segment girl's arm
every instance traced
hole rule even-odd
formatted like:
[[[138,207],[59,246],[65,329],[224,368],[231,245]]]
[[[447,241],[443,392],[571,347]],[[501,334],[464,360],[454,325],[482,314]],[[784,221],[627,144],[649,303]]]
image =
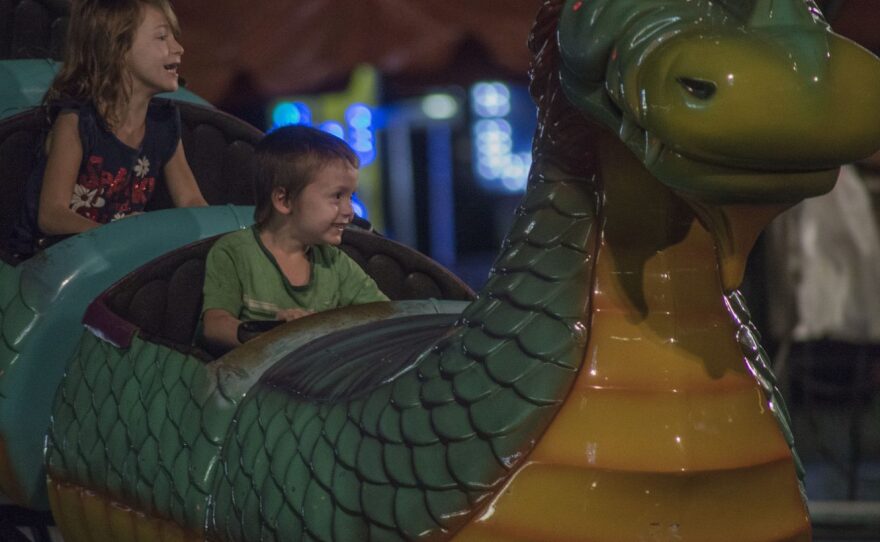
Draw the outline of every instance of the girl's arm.
[[[80,215],[70,209],[70,205],[83,154],[82,143],[80,139],[78,127],[78,114],[74,112],[63,112],[56,118],[48,139],[48,158],[39,199],[38,212],[38,225],[43,234],[56,235],[79,233],[97,227],[99,224]]]
[[[178,144],[174,154],[164,167],[165,176],[171,197],[176,207],[191,207],[208,205],[202,194],[186,159],[181,139]]]

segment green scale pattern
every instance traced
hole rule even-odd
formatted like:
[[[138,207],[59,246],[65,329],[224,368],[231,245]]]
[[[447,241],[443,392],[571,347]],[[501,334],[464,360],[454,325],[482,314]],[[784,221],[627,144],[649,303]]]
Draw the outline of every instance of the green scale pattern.
[[[0,369],[0,375],[5,374],[8,368],[15,363],[18,356],[20,342],[26,334],[26,332],[33,324],[37,313],[28,307],[22,298],[19,285],[21,271],[20,267],[12,266],[0,261],[0,323],[2,327],[0,331]],[[11,390],[4,389],[5,379],[0,378],[0,400],[9,395]]]
[[[204,531],[219,451],[235,412],[235,401],[225,396],[218,382],[216,369],[191,356],[135,337],[130,348],[123,351],[86,332],[56,398],[47,449],[48,470],[53,479],[86,487],[152,515],[172,520],[197,532]]]
[[[767,397],[770,408],[781,430],[783,436],[792,454],[804,503],[807,498],[804,484],[805,470],[795,447],[794,437],[791,427],[791,418],[782,394],[778,387],[776,376],[773,372],[769,356],[760,343],[760,334],[752,319],[743,296],[739,291],[735,291],[725,296],[724,300],[729,313],[737,326],[736,339],[743,353],[746,365]]]
[[[25,438],[35,444],[41,441],[42,433],[22,436],[8,429],[15,426],[15,419],[29,414],[18,411],[15,400],[20,394],[21,372],[28,373],[28,367],[15,367],[22,363],[22,350],[26,347],[28,336],[32,329],[40,325],[40,313],[32,307],[21,287],[22,273],[22,266],[12,266],[0,261],[0,435],[7,443],[8,449],[13,438]],[[7,449],[11,456],[10,461],[26,461],[28,467],[37,471],[41,470],[42,458],[39,454],[24,456]],[[11,492],[23,491],[22,497],[12,497],[26,499],[37,490],[27,484],[32,481],[17,479],[12,482],[18,487],[6,489]],[[16,374],[15,369],[23,369]],[[34,287],[29,290],[33,293]]]
[[[3,338],[0,347],[0,435],[5,441],[9,462],[11,483],[17,486],[6,493],[20,505],[36,509],[48,509],[45,479],[44,450],[52,413],[51,408],[67,368],[74,358],[84,332],[81,320],[88,304],[102,291],[129,272],[160,255],[192,241],[225,232],[249,223],[252,208],[229,206],[170,209],[143,214],[124,221],[117,221],[61,241],[16,266],[0,265],[0,326]]]
[[[233,432],[225,447],[214,512],[215,535],[222,540],[397,540],[450,535],[484,504],[528,453],[560,405],[578,370],[586,340],[586,319],[593,253],[595,196],[582,180],[572,179],[553,181],[542,179],[532,185],[485,288],[476,301],[464,311],[457,327],[395,378],[349,398],[322,399],[312,385],[282,386],[264,376],[242,402]]]

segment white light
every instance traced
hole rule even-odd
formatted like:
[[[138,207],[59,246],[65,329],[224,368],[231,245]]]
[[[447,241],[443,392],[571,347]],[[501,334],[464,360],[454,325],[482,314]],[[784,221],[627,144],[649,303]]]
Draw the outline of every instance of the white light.
[[[319,126],[321,130],[331,134],[341,139],[344,139],[344,130],[341,124],[337,122],[333,121],[326,121]]]
[[[505,84],[497,82],[482,82],[474,85],[471,90],[472,104],[473,110],[478,116],[485,117],[501,117],[507,115],[510,110],[510,90]]]
[[[481,82],[471,87],[471,106],[477,119],[472,126],[475,156],[475,167],[477,176],[487,181],[493,181],[493,186],[508,192],[519,192],[526,186],[531,162],[530,152],[513,154],[514,143],[513,130],[510,122],[505,118],[511,111],[511,91],[506,85],[496,82]]]
[[[458,112],[458,102],[454,97],[448,94],[438,94],[427,95],[422,101],[421,108],[423,113],[429,118],[437,120],[443,120],[453,118]]]

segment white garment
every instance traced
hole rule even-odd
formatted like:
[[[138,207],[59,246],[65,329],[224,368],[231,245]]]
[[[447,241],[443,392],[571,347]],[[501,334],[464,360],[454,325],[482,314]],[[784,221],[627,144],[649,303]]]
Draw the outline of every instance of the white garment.
[[[835,187],[829,194],[807,200],[790,211],[798,226],[794,231],[798,240],[789,247],[797,251],[789,267],[793,274],[797,312],[797,321],[793,333],[794,340],[800,341],[826,338],[859,343],[880,342],[880,236],[869,193],[859,175],[858,169],[851,165],[842,167]]]

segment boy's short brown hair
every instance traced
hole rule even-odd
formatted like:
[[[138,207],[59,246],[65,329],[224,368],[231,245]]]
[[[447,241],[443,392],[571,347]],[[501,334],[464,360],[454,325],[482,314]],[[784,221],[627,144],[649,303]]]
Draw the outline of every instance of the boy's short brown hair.
[[[340,138],[315,128],[299,125],[280,127],[266,135],[257,146],[255,154],[254,185],[255,206],[254,218],[258,227],[265,225],[272,215],[272,194],[276,188],[284,189],[289,199],[294,200],[311,181],[320,169],[332,163],[344,163],[356,169],[360,166],[358,157],[348,144]]]

